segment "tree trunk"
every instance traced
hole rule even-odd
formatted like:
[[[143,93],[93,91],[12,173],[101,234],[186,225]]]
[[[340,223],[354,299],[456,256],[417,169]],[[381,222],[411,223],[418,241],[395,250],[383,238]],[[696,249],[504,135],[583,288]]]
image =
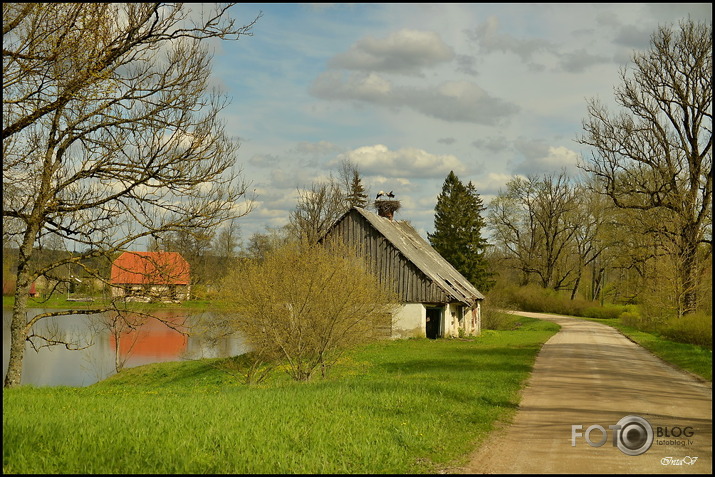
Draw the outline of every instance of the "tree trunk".
[[[682,261],[679,266],[679,272],[682,289],[682,298],[680,306],[679,315],[682,316],[690,313],[694,313],[697,309],[698,301],[698,265],[696,245],[692,245],[694,241],[687,242],[682,253]]]
[[[31,226],[26,231],[22,245],[19,251],[16,281],[15,300],[10,328],[10,352],[7,370],[4,383],[4,388],[12,388],[20,385],[22,376],[24,354],[27,337],[27,304],[31,283],[28,271],[28,265],[37,231],[37,226]]]
[[[571,299],[572,302],[575,298],[577,293],[581,278],[581,272],[579,272],[575,281],[574,287],[573,287],[570,299]]]
[[[115,372],[120,373],[123,368],[123,362],[121,358],[120,346],[121,332],[114,330],[115,352]]]
[[[601,293],[604,286],[605,278],[605,268],[599,268],[597,275],[594,267],[594,277],[592,287],[592,300],[598,300],[603,307],[604,301]]]
[[[25,271],[18,270],[12,319],[10,327],[11,342],[9,360],[4,385],[5,388],[12,388],[20,385],[21,381],[25,348],[25,344],[27,336],[27,317],[26,315],[30,284]]]

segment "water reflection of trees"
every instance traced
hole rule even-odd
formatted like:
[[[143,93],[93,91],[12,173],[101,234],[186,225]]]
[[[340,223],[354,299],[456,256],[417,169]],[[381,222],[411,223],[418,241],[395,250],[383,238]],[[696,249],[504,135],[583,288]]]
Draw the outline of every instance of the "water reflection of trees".
[[[186,343],[189,332],[186,313],[170,311],[150,314],[139,312],[126,312],[110,311],[97,316],[94,321],[98,331],[107,333],[114,352],[114,366],[117,373],[122,371],[135,350],[142,354],[154,355],[168,350],[178,358],[186,347]]]
[[[28,368],[28,379],[23,379],[24,383],[36,385],[87,385],[106,378],[122,369],[157,362],[236,356],[246,352],[246,347],[241,338],[220,325],[227,318],[218,313],[180,310],[160,310],[152,312],[162,320],[153,319],[141,313],[125,313],[121,315],[108,312],[91,316],[67,315],[60,319],[42,323],[38,328],[45,337],[55,336],[59,341],[76,343],[74,347],[57,347],[37,346],[36,353],[29,353],[25,358],[33,360],[34,365]],[[5,311],[4,320],[5,337],[9,329],[9,317]],[[4,340],[5,351],[9,350],[9,340]],[[45,311],[38,309],[30,311],[29,315]],[[77,384],[77,376],[82,376],[81,384]],[[217,326],[207,326],[214,322]]]

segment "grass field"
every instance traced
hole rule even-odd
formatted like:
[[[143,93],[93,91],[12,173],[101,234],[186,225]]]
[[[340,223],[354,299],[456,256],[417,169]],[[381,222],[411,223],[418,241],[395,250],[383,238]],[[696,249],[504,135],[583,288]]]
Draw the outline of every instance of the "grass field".
[[[472,450],[500,423],[509,422],[518,406],[519,394],[542,344],[559,329],[554,323],[505,314],[500,331],[485,330],[479,338],[434,340],[414,339],[375,343],[352,351],[325,378],[299,384],[277,369],[263,384],[246,386],[224,369],[229,361],[221,359],[160,363],[130,369],[87,388],[56,387],[38,388],[24,386],[3,391],[3,472],[8,473],[438,473],[463,464]],[[674,342],[624,326],[612,319],[592,319],[614,327],[665,360],[711,381],[712,377],[712,350]]]
[[[111,306],[111,300],[100,297],[81,297],[73,296],[68,300],[68,296],[61,294],[56,294],[46,300],[40,297],[32,297],[28,299],[28,308],[54,309],[87,309],[107,307]],[[132,310],[151,311],[165,309],[181,309],[189,311],[203,311],[209,309],[220,309],[226,305],[224,304],[211,301],[195,300],[179,303],[164,303],[160,302],[152,303],[130,302],[122,303],[121,301],[119,306]],[[10,309],[14,306],[14,296],[3,296],[3,308]]]
[[[220,369],[221,359],[143,365],[86,388],[14,388],[3,392],[3,472],[8,473],[431,473],[463,464],[467,456],[498,422],[509,421],[518,406],[519,394],[542,344],[559,329],[556,324],[523,318],[517,331],[485,331],[478,339],[412,339],[377,343],[352,351],[325,379],[304,383],[293,382],[279,372],[264,384],[245,386]]]

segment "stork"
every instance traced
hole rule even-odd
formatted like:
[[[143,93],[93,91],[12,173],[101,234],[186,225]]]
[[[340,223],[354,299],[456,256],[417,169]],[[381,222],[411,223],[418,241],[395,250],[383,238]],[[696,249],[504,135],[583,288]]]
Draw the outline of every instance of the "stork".
[[[379,191],[376,197],[376,200],[380,198],[381,196],[385,195],[385,192],[383,191]]]
[[[387,195],[387,197],[392,198],[394,198],[394,194],[393,191],[390,191]]]

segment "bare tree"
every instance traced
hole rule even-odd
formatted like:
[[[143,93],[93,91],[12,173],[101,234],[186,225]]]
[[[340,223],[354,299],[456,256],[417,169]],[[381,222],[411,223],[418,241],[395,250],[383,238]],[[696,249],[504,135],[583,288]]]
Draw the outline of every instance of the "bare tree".
[[[198,3],[191,12],[184,4],[135,3],[119,4],[82,3],[78,4],[54,3],[33,4],[3,3],[3,188],[14,192],[3,199],[3,226],[12,231],[19,246],[15,300],[11,329],[11,351],[4,387],[20,384],[25,341],[37,319],[26,320],[29,287],[33,281],[71,263],[81,267],[86,258],[107,257],[147,236],[196,227],[208,229],[223,221],[247,213],[250,207],[238,208],[237,201],[246,200],[246,187],[235,167],[237,146],[225,132],[219,115],[227,100],[208,88],[211,60],[206,42],[216,39],[236,39],[249,34],[258,18],[244,26],[236,26],[227,14],[228,4],[211,9]],[[41,267],[30,266],[38,243],[48,236],[60,237],[72,249],[85,250]],[[73,311],[73,313],[98,313],[99,309]],[[85,267],[88,275],[97,272]]]
[[[138,340],[139,336],[137,333],[131,334],[143,325],[147,318],[141,314],[119,313],[108,313],[98,317],[93,320],[92,325],[96,328],[98,332],[109,332],[114,346],[114,368],[116,373],[120,373],[131,356],[132,351]],[[129,345],[123,346],[121,343],[129,341]]]
[[[244,253],[245,258],[254,259],[259,262],[264,260],[269,253],[274,250],[281,247],[286,243],[291,240],[288,229],[291,224],[281,227],[273,227],[267,226],[264,233],[257,232],[250,236]]]
[[[620,74],[622,84],[614,90],[616,102],[623,108],[620,114],[611,116],[604,105],[592,98],[587,105],[588,116],[583,123],[585,133],[577,141],[595,148],[590,157],[580,164],[581,168],[597,177],[601,192],[608,196],[618,208],[637,210],[644,216],[658,216],[659,220],[640,232],[654,235],[662,245],[662,249],[676,257],[679,297],[679,315],[695,311],[698,303],[698,275],[701,244],[707,244],[706,256],[712,252],[712,26],[687,20],[681,23],[677,32],[671,27],[661,27],[651,36],[651,50],[634,53],[632,76],[625,67]]]
[[[533,176],[526,179],[517,177],[507,183],[507,190],[498,194],[489,207],[489,223],[495,234],[495,240],[516,262],[517,266],[523,273],[523,284],[528,283],[530,276],[536,275],[542,287],[557,289],[566,287],[568,281],[574,279],[575,265],[568,260],[578,227],[574,219],[579,205],[577,199],[577,187],[569,183],[565,172],[558,174],[546,174],[540,177]]]
[[[338,182],[331,177],[328,181],[320,182],[314,182],[309,189],[298,189],[298,201],[295,209],[290,213],[289,228],[294,237],[314,243],[324,235],[332,224],[348,209],[345,200],[345,195]]]
[[[609,207],[604,203],[605,199],[600,195],[596,194],[584,187],[579,187],[575,199],[578,205],[574,208],[570,221],[575,227],[573,238],[573,245],[576,262],[575,270],[576,276],[571,295],[572,300],[576,297],[585,269],[590,265],[592,270],[591,279],[591,297],[595,299],[602,280],[602,269],[596,270],[596,265],[599,258],[609,246],[609,241],[604,235],[605,225],[609,216]]]
[[[181,229],[172,232],[167,239],[163,241],[163,250],[177,252],[181,254],[191,266],[191,281],[192,285],[204,286],[211,281],[213,273],[210,255],[215,232],[211,229],[196,227],[185,227]]]
[[[220,259],[231,261],[237,256],[237,250],[240,245],[241,237],[240,227],[238,223],[233,220],[229,222],[219,231],[214,240],[213,247],[214,254]]]

